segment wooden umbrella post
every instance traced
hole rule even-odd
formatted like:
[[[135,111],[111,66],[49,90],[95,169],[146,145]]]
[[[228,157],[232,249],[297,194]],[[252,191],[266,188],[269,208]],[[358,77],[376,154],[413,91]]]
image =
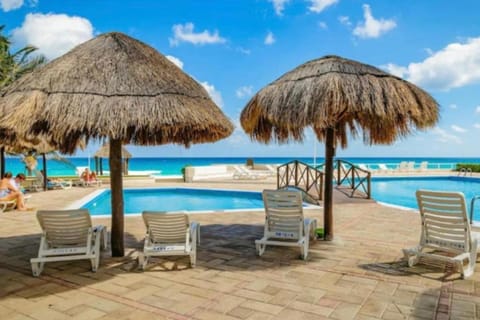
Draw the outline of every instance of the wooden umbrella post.
[[[333,230],[333,212],[332,208],[333,190],[333,161],[335,150],[334,151],[335,141],[335,132],[334,128],[327,128],[326,133],[325,165],[325,178],[324,201],[324,240],[330,241],[333,240],[334,235]]]
[[[3,146],[1,147],[0,148],[0,178],[4,178],[3,177],[5,173],[5,147]]]
[[[43,187],[44,191],[47,191],[48,187],[48,183],[47,170],[46,156],[45,153],[42,153],[43,172]]]
[[[123,190],[121,151],[122,142],[118,139],[110,139],[110,151],[109,158],[110,172],[111,194],[112,221],[111,232],[111,248],[113,257],[124,257],[124,213]]]

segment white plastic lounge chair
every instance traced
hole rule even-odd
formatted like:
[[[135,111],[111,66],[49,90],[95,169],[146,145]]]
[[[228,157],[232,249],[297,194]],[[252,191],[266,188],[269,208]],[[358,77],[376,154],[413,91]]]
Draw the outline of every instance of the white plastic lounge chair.
[[[185,255],[190,257],[190,263],[191,267],[195,267],[196,263],[196,250],[197,242],[200,243],[200,225],[195,222],[189,222],[189,218],[187,214],[183,213],[170,213],[150,211],[143,211],[142,216],[147,230],[145,237],[143,253],[138,255],[138,261],[140,269],[144,270],[151,256],[162,256]]]
[[[467,278],[473,274],[475,266],[477,254],[477,234],[473,235],[470,228],[470,224],[468,220],[466,203],[463,193],[455,192],[444,192],[421,190],[417,190],[416,195],[422,222],[422,226],[420,242],[418,246],[408,249],[403,250],[404,254],[408,261],[410,267],[416,264],[421,257],[425,257],[451,263],[455,266],[461,274],[463,278]],[[426,253],[424,249],[432,249]],[[450,254],[450,256],[442,255],[446,253]]]
[[[38,210],[37,217],[43,232],[41,238],[38,257],[30,260],[32,268],[32,272],[34,276],[39,276],[43,270],[45,262],[80,260],[86,259],[90,260],[93,273],[98,269],[100,258],[100,250],[107,248],[107,231],[106,227],[101,225],[93,227],[88,209],[77,209],[75,210]]]
[[[47,181],[47,189],[68,189],[72,187],[72,181]],[[41,171],[37,170],[36,169],[35,174],[36,178],[32,185],[32,189],[38,192],[38,191],[42,191],[44,186],[44,176]]]
[[[407,161],[404,161],[400,162],[400,163],[397,169],[399,171],[407,171],[408,169],[408,163]]]
[[[426,161],[424,161],[420,163],[419,171],[424,171],[428,170],[428,162]]]
[[[358,164],[358,167],[363,170],[368,171],[372,171],[372,169],[368,169],[370,168],[366,165],[364,164]]]
[[[415,163],[414,161],[410,161],[408,162],[407,163],[407,171],[414,171],[415,169]]]
[[[286,246],[291,246],[300,247],[302,259],[306,260],[308,255],[309,241],[309,236],[315,240],[315,232],[317,223],[316,219],[312,219],[304,218],[303,211],[302,193],[298,191],[276,190],[264,190],[263,195],[266,217],[263,238],[255,241],[257,253],[260,257],[264,252],[267,245]]]
[[[379,171],[386,173],[393,171],[387,167],[386,164],[378,164]]]
[[[16,200],[6,200],[4,201],[0,201],[0,213],[8,210],[12,210],[15,209],[16,205]]]
[[[251,170],[245,167],[245,166],[234,165],[232,166],[235,171],[233,177],[235,179],[243,179],[241,178],[250,179],[254,179],[265,178],[271,175],[271,173],[267,171],[255,170]]]

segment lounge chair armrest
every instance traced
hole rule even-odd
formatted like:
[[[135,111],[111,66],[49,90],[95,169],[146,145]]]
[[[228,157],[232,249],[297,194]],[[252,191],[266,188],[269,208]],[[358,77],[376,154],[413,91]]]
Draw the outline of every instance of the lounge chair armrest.
[[[190,222],[190,236],[191,240],[196,242],[196,244],[200,244],[200,223],[191,221],[193,222]]]

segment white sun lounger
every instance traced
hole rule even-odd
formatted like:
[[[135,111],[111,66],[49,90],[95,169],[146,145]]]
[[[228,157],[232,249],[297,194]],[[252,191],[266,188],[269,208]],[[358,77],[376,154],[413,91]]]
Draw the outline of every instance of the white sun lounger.
[[[421,257],[427,257],[433,259],[451,263],[456,267],[461,274],[463,278],[467,278],[473,274],[475,266],[477,254],[477,242],[478,234],[471,232],[470,225],[467,214],[467,207],[463,193],[455,192],[440,192],[436,191],[418,190],[416,195],[422,222],[422,226],[420,242],[418,246],[408,249],[403,250],[409,266],[415,265]]]
[[[107,230],[105,226],[92,226],[89,210],[81,209],[75,210],[38,210],[37,217],[43,232],[41,238],[38,257],[30,260],[34,276],[39,276],[43,270],[45,262],[80,260],[86,259],[90,260],[93,273],[98,269],[100,257],[100,249],[105,249],[107,246]]]
[[[262,170],[251,170],[245,167],[246,166],[233,165],[234,173],[233,178],[236,179],[240,179],[244,178],[245,179],[257,179],[266,178],[269,176],[271,176],[271,172],[266,170],[260,171]]]
[[[147,230],[145,236],[143,253],[139,254],[138,261],[140,269],[144,270],[151,256],[165,256],[184,255],[190,257],[190,263],[191,267],[195,267],[196,263],[196,250],[197,242],[200,243],[200,224],[195,222],[189,222],[189,218],[187,214],[183,213],[172,213],[149,211],[143,211],[142,216]]]
[[[255,241],[257,253],[261,256],[264,252],[267,245],[300,247],[302,259],[306,260],[308,256],[309,240],[309,236],[315,240],[315,232],[317,223],[316,219],[312,219],[304,218],[303,209],[302,194],[298,191],[276,190],[264,190],[263,195],[266,217],[263,238]]]
[[[0,213],[8,210],[12,210],[15,209],[16,205],[16,200],[6,200],[4,201],[0,201]]]

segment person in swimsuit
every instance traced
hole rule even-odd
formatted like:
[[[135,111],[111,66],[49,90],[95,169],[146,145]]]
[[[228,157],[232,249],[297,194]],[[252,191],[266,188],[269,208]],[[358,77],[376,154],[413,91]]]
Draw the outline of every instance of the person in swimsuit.
[[[16,200],[17,206],[17,210],[24,211],[29,209],[25,206],[23,194],[21,191],[15,189],[15,187],[11,184],[10,180],[12,176],[13,175],[9,172],[8,171],[0,181],[0,201],[7,201]]]

